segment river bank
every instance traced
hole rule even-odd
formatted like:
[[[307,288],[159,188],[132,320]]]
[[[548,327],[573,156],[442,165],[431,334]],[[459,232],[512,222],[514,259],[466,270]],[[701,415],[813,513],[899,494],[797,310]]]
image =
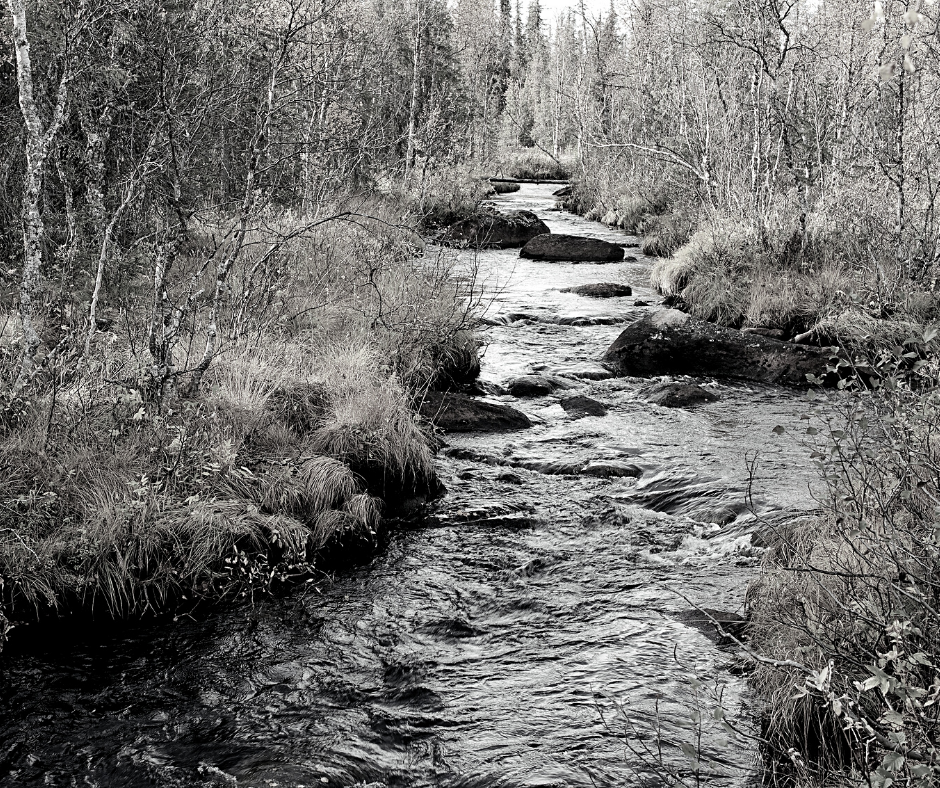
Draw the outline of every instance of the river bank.
[[[194,347],[177,349],[158,394],[131,376],[141,363],[134,329],[148,308],[128,295],[128,309],[105,312],[91,348],[105,360],[93,365],[81,363],[6,419],[0,445],[0,648],[8,635],[28,637],[26,624],[43,621],[42,637],[54,630],[56,617],[75,613],[117,619],[173,612],[183,614],[223,599],[242,597],[317,575],[320,555],[369,556],[382,518],[435,494],[438,489],[428,425],[417,422],[412,411],[424,391],[471,373],[474,293],[461,283],[472,280],[451,254],[421,252],[420,221],[438,210],[460,211],[463,198],[455,186],[444,209],[427,196],[421,206],[401,196],[351,195],[324,209],[325,220],[285,215],[267,235],[259,228],[233,272],[231,333],[226,347],[191,387]],[[209,240],[196,229],[187,243],[197,248]]]
[[[940,656],[934,599],[938,557],[935,543],[936,469],[936,392],[938,383],[937,298],[927,262],[910,258],[902,265],[878,266],[872,261],[894,256],[892,229],[875,221],[883,205],[841,231],[842,216],[823,204],[787,226],[782,214],[768,213],[762,235],[739,216],[691,209],[680,200],[630,199],[619,193],[599,197],[576,187],[565,205],[609,224],[647,233],[641,248],[660,257],[650,271],[655,293],[690,316],[750,337],[755,348],[766,337],[798,345],[840,347],[829,367],[828,382],[853,391],[849,398],[822,396],[830,411],[823,423],[780,426],[804,434],[819,480],[817,513],[768,528],[761,571],[748,589],[746,644],[755,708],[762,721],[761,743],[766,784],[791,786],[886,785],[903,780],[918,786],[933,786],[940,772],[936,754],[938,718],[932,699]]]

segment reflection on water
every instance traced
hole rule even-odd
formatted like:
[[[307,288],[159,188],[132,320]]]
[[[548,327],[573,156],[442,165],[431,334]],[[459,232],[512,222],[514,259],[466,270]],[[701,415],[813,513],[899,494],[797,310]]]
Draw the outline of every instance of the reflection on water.
[[[509,786],[513,787],[657,785],[657,730],[667,766],[689,771],[681,745],[695,740],[696,682],[724,684],[724,708],[739,714],[745,685],[725,669],[730,656],[678,615],[694,604],[737,611],[755,560],[744,501],[752,458],[753,505],[763,513],[809,508],[807,451],[775,425],[795,423],[805,408],[799,393],[722,383],[718,401],[682,411],[648,405],[637,398],[640,381],[604,378],[596,362],[624,324],[646,313],[633,300],[658,301],[648,288],[649,259],[600,266],[521,261],[513,250],[480,253],[476,258],[492,298],[483,379],[500,385],[516,374],[546,371],[567,376],[574,387],[545,398],[511,402],[531,415],[537,426],[522,433],[454,436],[440,460],[448,494],[425,521],[396,529],[372,564],[292,595],[195,621],[147,623],[116,634],[68,633],[46,647],[5,655],[0,682],[0,786]],[[749,743],[704,721],[703,763],[708,785],[744,785],[757,759]],[[526,186],[496,202],[537,210],[554,230],[626,243],[637,239],[552,209],[551,187]],[[597,300],[559,292],[565,286],[606,281],[629,283],[634,297]],[[590,461],[628,462],[640,467],[641,478],[601,478],[576,472]],[[608,415],[573,418],[559,406],[559,397],[586,394],[609,407]],[[541,471],[566,463],[576,471],[563,475]]]

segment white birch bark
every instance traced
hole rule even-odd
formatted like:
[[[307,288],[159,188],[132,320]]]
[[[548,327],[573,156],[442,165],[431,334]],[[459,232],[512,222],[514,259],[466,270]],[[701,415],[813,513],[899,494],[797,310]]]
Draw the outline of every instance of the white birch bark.
[[[45,229],[40,207],[45,165],[52,143],[63,122],[67,100],[68,68],[64,69],[58,88],[55,107],[48,127],[43,124],[34,96],[34,86],[25,0],[8,0],[8,9],[11,14],[20,108],[26,131],[26,164],[23,199],[23,245],[24,255],[19,304],[23,335],[23,354],[14,393],[18,394],[28,382],[34,371],[40,343],[37,312],[42,283],[42,247]]]

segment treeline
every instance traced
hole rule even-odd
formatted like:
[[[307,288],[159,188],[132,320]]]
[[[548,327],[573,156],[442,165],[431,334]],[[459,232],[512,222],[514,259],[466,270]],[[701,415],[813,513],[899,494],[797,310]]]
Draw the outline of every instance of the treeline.
[[[667,294],[679,297],[699,316],[729,324],[774,327],[792,335],[815,329],[821,339],[880,330],[870,319],[903,312],[920,322],[933,314],[938,262],[937,165],[940,142],[937,84],[940,77],[936,6],[909,2],[754,0],[714,3],[655,0],[624,2],[618,24],[585,26],[579,64],[570,70],[569,116],[575,123],[576,150],[585,172],[578,208],[647,237],[647,251],[676,258],[656,270],[653,281]],[[548,59],[559,61],[569,48],[558,38]],[[539,145],[551,146],[551,135],[544,130],[537,135]]]

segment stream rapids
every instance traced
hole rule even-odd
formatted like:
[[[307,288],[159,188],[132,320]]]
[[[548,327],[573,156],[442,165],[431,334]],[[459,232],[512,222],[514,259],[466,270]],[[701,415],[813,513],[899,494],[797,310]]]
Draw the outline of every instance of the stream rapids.
[[[481,381],[490,385],[535,372],[565,376],[571,388],[539,399],[495,398],[527,412],[536,426],[518,433],[450,435],[438,465],[448,492],[423,520],[393,527],[372,562],[280,598],[268,598],[197,621],[185,618],[96,631],[65,629],[54,641],[11,647],[0,659],[0,786],[111,786],[296,788],[318,786],[529,788],[665,785],[664,770],[691,778],[695,757],[705,785],[745,786],[760,778],[745,680],[733,670],[734,654],[686,621],[693,604],[737,613],[760,556],[751,543],[755,517],[784,517],[812,508],[810,450],[776,425],[797,424],[808,405],[800,392],[738,383],[710,384],[720,399],[685,410],[645,404],[637,394],[644,380],[607,378],[596,362],[626,324],[646,314],[660,299],[648,288],[651,261],[631,246],[632,261],[603,265],[536,262],[519,258],[517,249],[465,253],[486,293],[488,323]],[[556,209],[551,185],[525,185],[520,192],[493,199],[501,209],[533,209],[554,232],[589,235],[629,246],[639,239]],[[563,475],[544,470],[593,460],[629,462],[643,469],[640,479]],[[560,289],[594,282],[630,283],[633,297],[592,300]],[[557,404],[560,396],[585,394],[609,406],[608,415],[574,419]],[[726,730],[713,716],[715,691],[740,734]]]

